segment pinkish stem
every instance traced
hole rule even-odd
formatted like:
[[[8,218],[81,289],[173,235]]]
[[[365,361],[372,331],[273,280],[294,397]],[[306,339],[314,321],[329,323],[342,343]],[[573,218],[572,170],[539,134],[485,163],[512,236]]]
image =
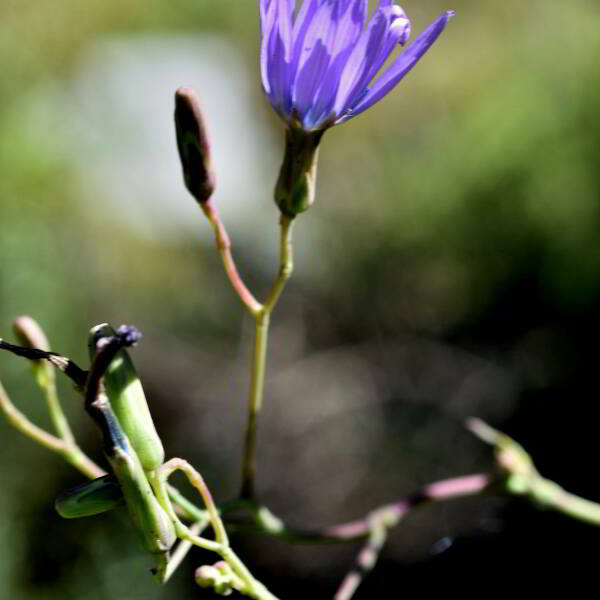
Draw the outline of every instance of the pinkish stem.
[[[231,251],[231,242],[226,230],[220,218],[217,208],[216,208],[210,200],[202,205],[202,209],[213,227],[216,237],[218,250],[220,254],[228,277],[235,291],[251,314],[255,317],[263,307],[256,299],[244,283],[237,270]]]
[[[353,569],[346,575],[334,597],[334,600],[350,600],[366,576],[374,567],[387,538],[387,531],[396,524],[414,508],[426,502],[446,500],[481,493],[491,484],[494,479],[491,475],[483,474],[477,474],[444,480],[427,485],[411,496],[398,502],[377,509],[361,520],[327,529],[324,533],[330,536],[345,539],[368,536],[368,539],[358,555]]]
[[[371,529],[372,519],[383,519],[389,527],[394,525],[413,509],[427,502],[439,501],[477,494],[485,490],[493,480],[493,476],[486,474],[475,474],[439,481],[425,486],[405,499],[384,506],[370,513],[366,518],[351,522],[333,526],[322,531],[323,535],[327,537],[345,539],[355,539],[368,535]]]

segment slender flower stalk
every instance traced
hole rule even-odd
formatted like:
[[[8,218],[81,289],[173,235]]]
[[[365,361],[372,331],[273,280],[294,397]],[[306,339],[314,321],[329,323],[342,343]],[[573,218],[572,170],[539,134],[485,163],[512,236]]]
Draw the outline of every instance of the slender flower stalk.
[[[255,495],[255,486],[258,418],[262,407],[266,369],[266,362],[270,315],[276,305],[293,270],[292,224],[293,220],[283,214],[280,221],[280,266],[278,276],[266,300],[261,309],[255,316],[255,343],[252,361],[248,421],[246,430],[242,471],[242,488],[239,496],[244,499],[253,499]]]
[[[31,422],[12,402],[0,382],[0,412],[4,413],[7,420],[15,429],[46,448],[61,455],[72,465],[86,476],[93,479],[105,475],[105,471],[84,454],[82,450],[73,442],[55,436]]]
[[[75,439],[69,425],[60,403],[56,386],[54,367],[47,361],[40,360],[32,362],[32,364],[38,385],[45,392],[49,412],[56,431],[61,439],[67,444],[74,445]],[[46,335],[39,324],[31,317],[24,315],[17,318],[13,323],[13,329],[17,337],[22,344],[31,348],[39,348],[46,351],[50,351],[50,344]]]

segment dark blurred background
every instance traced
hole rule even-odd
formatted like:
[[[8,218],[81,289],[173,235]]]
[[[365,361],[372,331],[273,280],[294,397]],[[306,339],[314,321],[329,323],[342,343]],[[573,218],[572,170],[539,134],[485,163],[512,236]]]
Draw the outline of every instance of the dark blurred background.
[[[572,491],[599,501],[597,422],[598,302],[600,298],[600,6],[597,0],[473,2],[404,2],[416,35],[440,12],[453,7],[458,13],[437,43],[392,94],[366,114],[326,134],[322,147],[316,206],[296,223],[296,271],[273,317],[265,408],[260,434],[258,487],[265,501],[292,525],[312,527],[349,520],[436,479],[491,469],[491,452],[462,428],[464,418],[475,414],[515,437],[531,452],[541,472]],[[233,240],[238,266],[260,298],[266,293],[277,269],[277,211],[271,199],[282,150],[283,130],[261,93],[258,69],[258,8],[255,0],[2,0],[0,18],[0,336],[9,337],[13,318],[31,314],[45,327],[55,349],[85,364],[87,330],[100,321],[137,324],[145,337],[134,353],[168,456],[184,456],[201,471],[220,502],[237,493],[253,327],[223,275],[210,228],[182,185],[172,127],[173,91],[183,83],[198,89],[211,128],[219,183],[216,199]],[[58,458],[24,438],[0,420],[0,599],[211,598],[193,584],[193,570],[208,557],[193,553],[166,588],[155,585],[147,571],[151,565],[121,513],[74,521],[63,521],[53,511],[54,496],[83,478]],[[480,595],[476,579],[540,588],[563,579],[576,588],[595,580],[594,557],[600,531],[512,499],[476,498],[422,509],[393,532],[379,565],[355,597],[395,597],[417,585],[420,592],[460,589],[465,596]],[[283,598],[330,598],[355,556],[357,547],[293,547],[279,541],[238,534],[232,540],[254,573]],[[35,421],[49,427],[43,402],[22,360],[2,354],[0,376],[14,402]],[[102,462],[98,437],[69,384],[61,381],[63,403],[83,448]]]

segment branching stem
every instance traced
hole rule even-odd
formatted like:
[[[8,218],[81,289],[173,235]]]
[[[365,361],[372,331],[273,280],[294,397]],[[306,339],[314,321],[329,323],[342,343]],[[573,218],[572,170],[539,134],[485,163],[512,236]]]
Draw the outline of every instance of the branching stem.
[[[256,299],[247,287],[239,274],[231,252],[231,242],[224,225],[221,220],[217,209],[210,200],[202,205],[202,209],[212,226],[215,233],[218,252],[221,256],[226,273],[234,290],[252,316],[257,316],[263,307]]]
[[[270,315],[282,293],[286,283],[293,271],[292,226],[293,220],[288,217],[282,215],[280,222],[280,264],[278,276],[262,308],[255,316],[256,325],[255,334],[255,342],[252,361],[250,390],[248,410],[248,419],[245,440],[242,473],[242,485],[240,497],[244,499],[253,499],[256,495],[255,487],[256,469],[257,437],[258,418],[262,407],[266,369],[266,360]]]
[[[102,476],[107,473],[84,454],[74,441],[66,441],[51,434],[33,423],[13,404],[0,382],[0,408],[4,413],[9,423],[19,431],[34,441],[54,452],[60,454],[68,462],[90,479],[94,479]]]

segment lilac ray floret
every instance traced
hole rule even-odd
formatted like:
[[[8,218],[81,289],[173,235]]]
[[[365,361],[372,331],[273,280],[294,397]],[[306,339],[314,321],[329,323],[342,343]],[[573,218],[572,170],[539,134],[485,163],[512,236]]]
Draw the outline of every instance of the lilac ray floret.
[[[383,98],[407,74],[439,36],[454,13],[450,11],[443,14],[426,28],[395,60],[377,79],[383,66],[396,47],[407,43],[411,30],[410,21],[402,9],[391,0],[380,0],[378,7],[367,24],[368,0],[304,0],[297,11],[294,0],[260,0],[260,11],[262,36],[261,53],[261,75],[263,88],[271,104],[283,120],[291,126],[308,131],[318,131],[353,118]]]

